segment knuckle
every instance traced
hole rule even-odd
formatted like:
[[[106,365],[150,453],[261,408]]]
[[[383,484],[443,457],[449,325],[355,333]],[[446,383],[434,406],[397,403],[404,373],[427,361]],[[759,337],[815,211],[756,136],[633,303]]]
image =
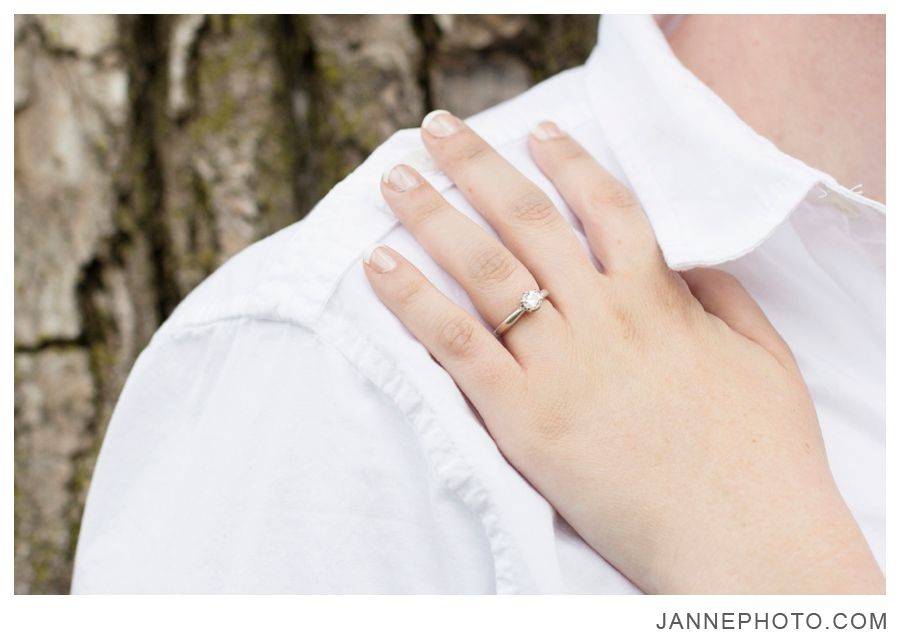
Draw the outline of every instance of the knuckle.
[[[637,207],[637,201],[635,197],[629,189],[617,181],[611,181],[595,187],[590,190],[588,196],[588,205],[591,210],[600,212],[611,209],[618,210],[625,210]]]
[[[593,160],[580,145],[569,139],[566,144],[560,145],[558,158],[560,163],[574,168],[583,166],[583,162]]]
[[[425,287],[424,282],[417,280],[402,283],[396,290],[394,294],[395,303],[402,308],[407,308],[414,305],[422,294]]]
[[[624,343],[635,343],[638,338],[638,322],[635,313],[630,309],[624,306],[613,306],[611,309],[611,318],[615,328],[615,332]]]
[[[467,162],[472,162],[480,160],[486,157],[489,151],[489,147],[484,143],[479,141],[474,143],[467,144],[461,151],[461,158]]]
[[[547,196],[541,192],[536,190],[529,190],[523,195],[516,198],[511,202],[509,207],[511,216],[517,220],[531,224],[536,223],[547,223],[552,221],[556,215],[556,210],[553,204]]]
[[[476,252],[469,265],[469,275],[477,282],[484,284],[496,284],[505,282],[516,272],[517,268],[516,262],[508,252],[495,246],[487,246]]]
[[[491,149],[482,140],[472,140],[465,136],[457,143],[456,148],[452,149],[448,155],[446,161],[460,170],[473,170],[472,165],[477,164],[488,157]]]
[[[439,342],[442,348],[453,357],[458,358],[472,357],[477,348],[474,323],[471,319],[462,317],[454,317],[441,322],[438,334]]]
[[[405,223],[408,225],[420,225],[429,220],[434,219],[445,209],[445,202],[441,197],[433,194],[427,194],[420,199],[412,208],[411,213]]]

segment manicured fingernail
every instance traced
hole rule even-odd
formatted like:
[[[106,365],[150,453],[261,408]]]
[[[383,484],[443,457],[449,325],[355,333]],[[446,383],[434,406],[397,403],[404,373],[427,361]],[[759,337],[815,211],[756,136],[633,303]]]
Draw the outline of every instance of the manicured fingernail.
[[[538,140],[543,141],[560,138],[564,136],[564,134],[555,123],[545,121],[534,126],[531,131],[532,135]]]
[[[411,189],[419,185],[420,182],[416,175],[409,167],[402,165],[397,165],[387,170],[383,175],[383,179],[384,183],[389,185],[393,190],[401,192]]]
[[[430,134],[436,137],[447,137],[462,129],[463,125],[462,121],[445,110],[435,110],[426,115],[422,122],[422,127],[426,129]]]
[[[377,272],[382,273],[387,273],[394,269],[397,265],[395,261],[382,245],[376,245],[370,249],[364,259],[365,263],[367,264]]]

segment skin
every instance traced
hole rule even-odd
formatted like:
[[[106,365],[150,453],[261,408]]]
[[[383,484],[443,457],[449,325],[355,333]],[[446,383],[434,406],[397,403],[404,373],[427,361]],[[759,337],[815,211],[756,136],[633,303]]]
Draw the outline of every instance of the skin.
[[[668,39],[679,60],[721,97],[748,124],[787,153],[833,175],[840,183],[850,186],[861,184],[865,196],[885,202],[885,17],[881,15],[694,15],[685,17]]]
[[[646,593],[884,593],[884,578],[831,476],[814,407],[789,348],[736,279],[712,268],[676,273],[666,266],[648,220],[634,197],[555,124],[542,122],[528,139],[531,156],[582,222],[592,252],[604,267],[599,271],[547,196],[455,116],[440,112],[423,122],[422,139],[433,159],[501,237],[499,242],[458,211],[409,166],[393,167],[381,185],[384,198],[404,225],[440,265],[462,285],[485,322],[471,316],[436,289],[413,265],[387,246],[376,247],[366,258],[363,269],[378,297],[432,353],[474,405],[505,457],[540,491],[587,542]],[[500,323],[524,290],[547,287],[552,296],[498,340],[486,327]]]

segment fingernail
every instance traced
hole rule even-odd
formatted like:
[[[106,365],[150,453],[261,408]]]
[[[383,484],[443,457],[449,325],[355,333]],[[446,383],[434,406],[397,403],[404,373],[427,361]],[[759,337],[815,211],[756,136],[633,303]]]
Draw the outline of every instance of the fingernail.
[[[384,183],[389,185],[393,190],[401,192],[418,186],[420,182],[415,174],[409,167],[402,165],[397,165],[390,168],[384,173],[382,178]]]
[[[564,134],[555,123],[546,121],[537,124],[532,128],[531,133],[537,140],[544,141],[553,139],[562,138]]]
[[[463,123],[457,118],[445,110],[435,110],[426,115],[422,122],[422,127],[426,129],[430,134],[436,137],[447,137],[462,129]]]
[[[397,266],[396,262],[385,249],[382,245],[374,245],[368,252],[363,261],[379,273],[386,273],[392,270]]]

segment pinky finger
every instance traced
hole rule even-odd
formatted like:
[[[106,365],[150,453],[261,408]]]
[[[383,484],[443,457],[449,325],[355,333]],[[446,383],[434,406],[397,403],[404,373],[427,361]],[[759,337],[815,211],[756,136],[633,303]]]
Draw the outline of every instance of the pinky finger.
[[[395,251],[380,244],[370,251],[364,261],[364,270],[376,294],[387,307],[426,348],[450,375],[487,421],[490,414],[502,413],[504,406],[497,405],[503,398],[514,399],[517,390],[522,388],[523,370],[509,351],[474,317],[454,303],[429,282],[419,270]]]
[[[716,316],[723,321],[733,330],[763,347],[786,368],[800,373],[795,360],[789,347],[770,322],[762,310],[735,276],[720,270],[709,268],[697,268],[679,273],[694,296],[708,313]]]

